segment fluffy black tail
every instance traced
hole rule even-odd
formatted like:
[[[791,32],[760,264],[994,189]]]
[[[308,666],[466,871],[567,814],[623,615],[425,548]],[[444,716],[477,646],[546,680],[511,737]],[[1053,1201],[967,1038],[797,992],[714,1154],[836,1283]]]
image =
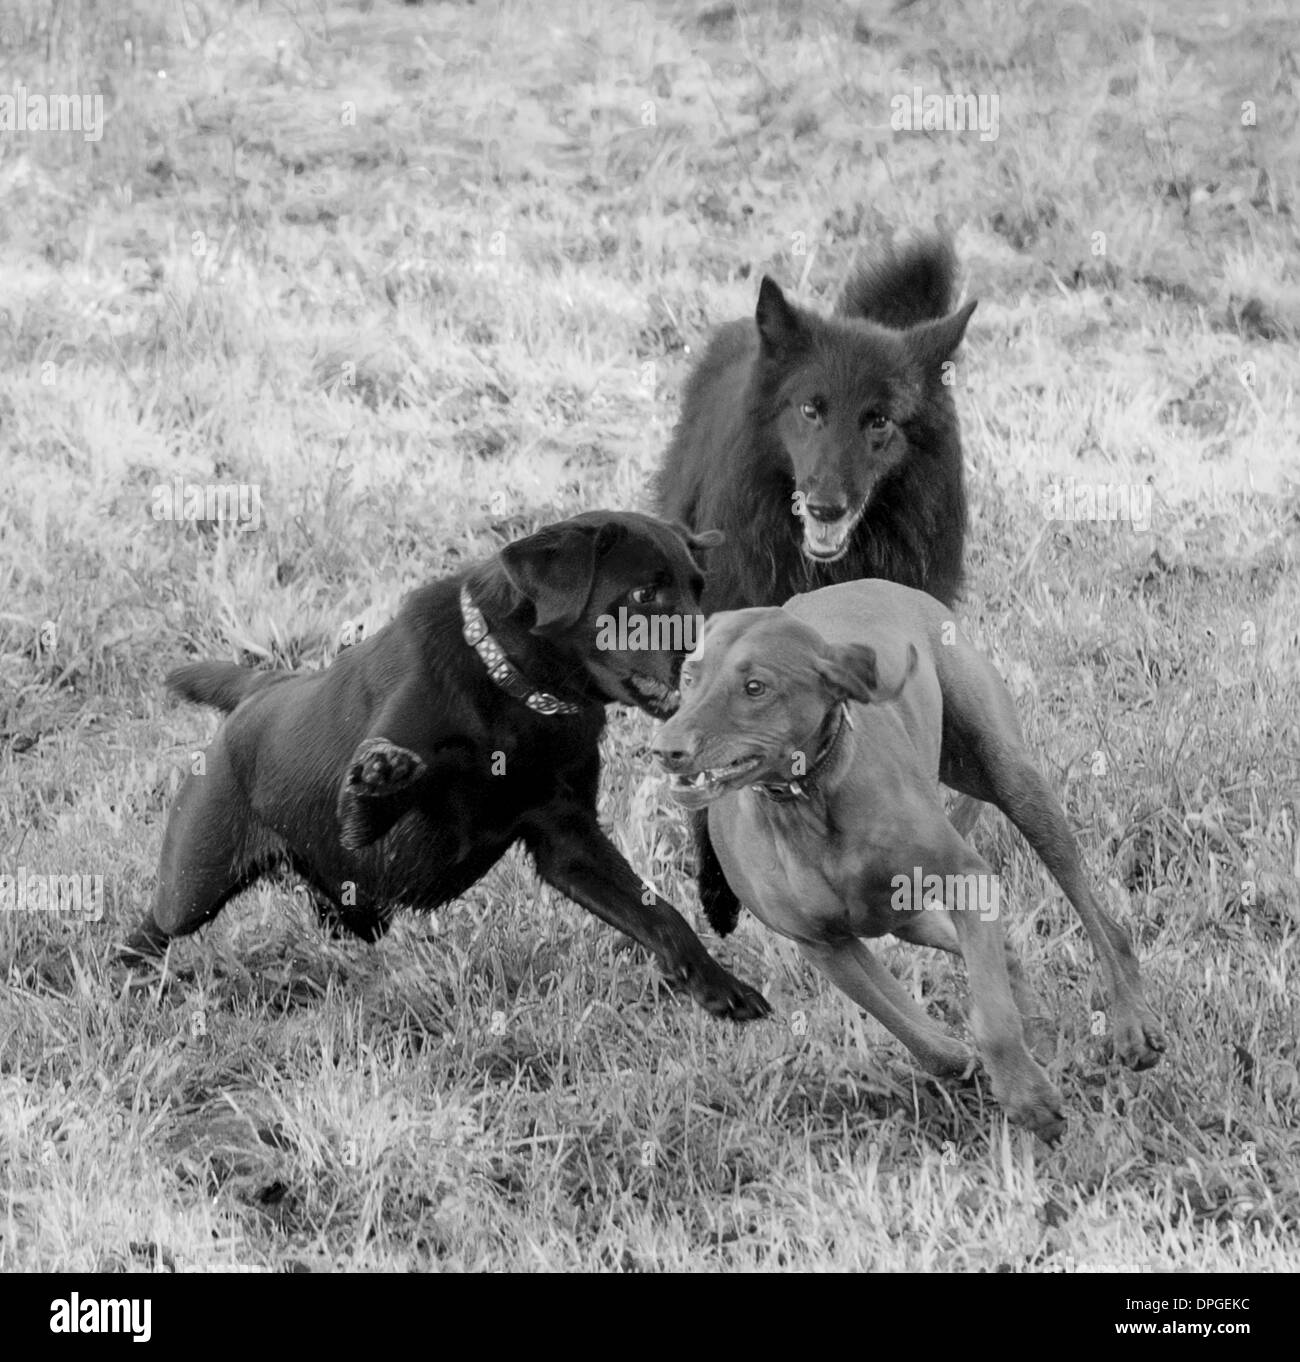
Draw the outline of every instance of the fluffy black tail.
[[[924,321],[944,317],[951,311],[957,261],[950,243],[943,238],[932,237],[913,242],[899,250],[891,250],[879,259],[858,269],[847,284],[837,309],[840,315],[866,319],[896,329],[903,329]]]
[[[697,883],[702,905],[708,922],[721,937],[736,929],[742,907],[727,881],[709,836],[707,809],[692,812],[690,820],[697,858]]]
[[[287,677],[290,673],[254,670],[231,663],[209,661],[189,664],[172,671],[166,678],[166,686],[173,694],[196,703],[207,705],[230,714],[246,696]]]

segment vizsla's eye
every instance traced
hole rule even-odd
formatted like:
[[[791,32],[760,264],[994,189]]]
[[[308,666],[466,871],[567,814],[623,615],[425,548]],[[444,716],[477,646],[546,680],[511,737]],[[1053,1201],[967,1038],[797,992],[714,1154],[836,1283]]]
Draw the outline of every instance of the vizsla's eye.
[[[765,693],[767,689],[766,685],[762,681],[755,679],[750,679],[745,684],[744,689],[747,696],[754,697],[758,697]]]
[[[629,594],[630,598],[635,604],[644,605],[653,602],[657,594],[657,586],[650,585],[634,589]]]
[[[821,421],[823,404],[818,398],[811,401],[803,402],[800,407],[800,412],[803,417],[811,422],[817,423]]]
[[[679,688],[686,689],[693,685],[695,679],[693,674],[685,670],[680,673],[679,682]]]

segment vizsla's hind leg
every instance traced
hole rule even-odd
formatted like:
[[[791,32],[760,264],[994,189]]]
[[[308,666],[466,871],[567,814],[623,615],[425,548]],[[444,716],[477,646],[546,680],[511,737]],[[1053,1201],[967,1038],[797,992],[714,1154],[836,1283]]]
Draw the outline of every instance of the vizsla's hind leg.
[[[254,859],[258,838],[249,825],[249,811],[233,774],[220,737],[206,752],[206,773],[188,775],[170,812],[163,842],[153,903],[123,947],[125,956],[155,956],[161,954],[173,937],[188,935],[216,916],[227,901],[258,878],[263,867]]]
[[[997,796],[996,803],[1024,835],[1063,890],[1082,921],[1097,954],[1109,1002],[1113,1010],[1114,1049],[1126,1066],[1143,1070],[1156,1064],[1167,1043],[1157,1018],[1145,999],[1139,965],[1127,932],[1099,906],[1084,875],[1076,843],[1059,803],[1038,770],[1023,756],[1017,758],[999,754],[989,765]]]
[[[997,882],[987,864],[959,840],[949,826],[950,844],[936,860],[945,875],[946,904],[967,969],[971,1001],[970,1024],[980,1056],[991,1079],[994,1093],[1010,1118],[1052,1144],[1060,1137],[1065,1125],[1059,1094],[1029,1053],[1018,1000],[1013,991],[1004,934],[996,913],[973,910],[970,898],[971,886]]]
[[[1054,1052],[1054,1025],[1048,1010],[1028,980],[1018,956],[1004,930],[1003,941],[1006,967],[1012,993],[1024,1027],[1026,1043],[1031,1053],[1040,1064],[1048,1062]],[[951,913],[925,910],[915,915],[894,934],[911,944],[927,946],[960,956],[961,948]]]
[[[946,727],[960,734],[965,781],[959,788],[993,802],[1021,832],[1055,878],[1080,917],[1096,952],[1113,1015],[1114,1047],[1124,1063],[1139,1070],[1154,1065],[1165,1048],[1164,1034],[1144,995],[1139,966],[1128,933],[1098,905],[1082,869],[1077,845],[1059,802],[1026,750],[1010,695],[987,663],[969,650],[957,663],[966,669],[959,681],[950,673],[943,678]]]
[[[966,1071],[971,1058],[965,1046],[950,1036],[916,1004],[887,968],[857,938],[829,943],[799,942],[803,955],[838,987],[906,1045],[927,1072],[940,1076],[953,1076]]]

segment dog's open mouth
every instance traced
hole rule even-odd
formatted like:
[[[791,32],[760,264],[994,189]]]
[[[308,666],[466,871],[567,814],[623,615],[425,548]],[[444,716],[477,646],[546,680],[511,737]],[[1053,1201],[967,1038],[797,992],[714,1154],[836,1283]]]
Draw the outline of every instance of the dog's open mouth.
[[[752,772],[760,765],[761,758],[757,756],[739,758],[725,766],[702,770],[692,775],[675,774],[670,777],[669,793],[676,802],[691,807],[697,807],[716,798]]]
[[[818,563],[833,563],[845,556],[850,545],[851,536],[866,508],[866,499],[857,510],[847,514],[832,522],[819,521],[806,513],[802,515],[803,533],[802,549],[807,557]]]
[[[624,684],[636,697],[641,706],[656,718],[668,718],[675,712],[680,702],[680,692],[649,676],[633,672],[624,677]]]

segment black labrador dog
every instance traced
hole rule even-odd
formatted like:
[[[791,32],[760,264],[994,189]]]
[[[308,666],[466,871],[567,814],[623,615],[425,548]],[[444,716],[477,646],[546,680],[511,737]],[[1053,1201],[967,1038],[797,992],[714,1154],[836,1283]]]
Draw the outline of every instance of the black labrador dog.
[[[392,622],[318,672],[257,671],[218,661],[186,665],[168,677],[170,690],[230,715],[178,794],[167,824],[154,903],[124,947],[127,956],[151,956],[212,919],[230,898],[285,863],[310,885],[323,918],[371,941],[383,935],[397,906],[433,909],[467,890],[520,839],[544,880],[654,953],[667,973],[712,1014],[746,1021],[768,1014],[766,1000],[715,962],[677,910],[651,892],[601,830],[597,819],[598,747],[609,702],[633,704],[660,718],[672,713],[684,647],[633,648],[638,639],[671,640],[671,621],[695,618],[704,579],[692,553],[714,542],[642,514],[594,511],[545,527],[489,559],[411,593]]]

